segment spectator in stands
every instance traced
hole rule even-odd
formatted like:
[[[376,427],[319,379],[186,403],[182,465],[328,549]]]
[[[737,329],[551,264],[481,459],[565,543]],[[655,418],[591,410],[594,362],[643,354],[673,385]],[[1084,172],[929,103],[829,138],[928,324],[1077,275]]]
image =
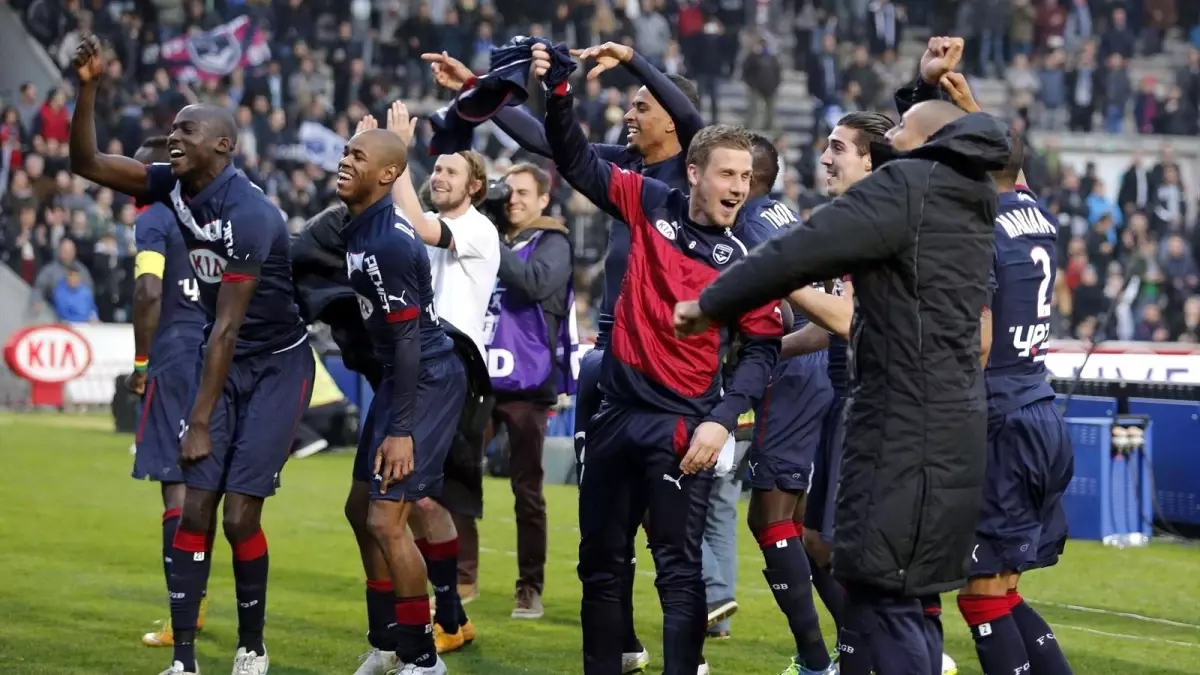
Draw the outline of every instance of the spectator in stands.
[[[70,124],[70,111],[66,108],[67,96],[63,88],[58,88],[51,91],[40,111],[38,116],[37,133],[48,142],[52,140],[64,144],[68,141]]]
[[[782,65],[770,45],[766,35],[759,35],[755,41],[755,45],[742,64],[742,75],[748,89],[747,111],[744,123],[747,128],[765,131],[769,131],[775,128],[775,115],[776,95],[782,80]]]
[[[1096,61],[1095,43],[1087,42],[1077,56],[1074,66],[1067,71],[1066,84],[1070,113],[1069,130],[1091,133],[1094,123],[1093,119],[1103,86],[1102,74]]]
[[[1064,50],[1056,49],[1045,56],[1042,61],[1042,65],[1038,72],[1037,100],[1040,106],[1040,114],[1037,121],[1040,127],[1047,130],[1063,131],[1067,128],[1068,118],[1066,78],[1065,66],[1066,56]]]
[[[1104,76],[1105,115],[1105,129],[1108,133],[1117,134],[1122,132],[1130,101],[1133,95],[1132,84],[1127,68],[1125,58],[1118,50],[1108,54],[1107,61],[1107,67]]]
[[[1040,84],[1040,80],[1030,65],[1028,56],[1022,53],[1017,53],[1013,58],[1012,62],[1005,74],[1009,104],[1014,112],[1028,121],[1030,110],[1033,106]]]
[[[31,82],[27,82],[21,85],[19,98],[16,105],[26,135],[31,136],[36,132],[37,118],[40,112],[42,103],[38,98],[38,93],[35,85]]]
[[[59,280],[52,293],[52,304],[56,314],[60,321],[73,323],[94,321],[98,320],[95,301],[92,288],[84,283],[82,275],[85,271],[80,268],[69,268],[63,277]]]
[[[667,19],[659,9],[662,4],[661,0],[642,0],[641,11],[641,16],[635,24],[635,50],[659,69],[663,69],[667,47],[671,41],[672,33],[671,27]]]
[[[37,274],[34,285],[40,297],[52,304],[55,291],[70,272],[78,272],[81,283],[90,289],[94,286],[91,274],[87,268],[77,259],[75,242],[65,236],[58,241],[56,258],[42,267]]]
[[[1033,6],[1031,0],[1012,0],[1009,18],[1008,35],[1010,56],[1020,55],[1032,56],[1036,24],[1036,10]]]
[[[1118,54],[1124,59],[1128,59],[1133,56],[1136,44],[1136,36],[1128,25],[1126,10],[1122,7],[1117,7],[1112,10],[1110,25],[1101,38],[1100,54],[1106,61],[1113,54]]]

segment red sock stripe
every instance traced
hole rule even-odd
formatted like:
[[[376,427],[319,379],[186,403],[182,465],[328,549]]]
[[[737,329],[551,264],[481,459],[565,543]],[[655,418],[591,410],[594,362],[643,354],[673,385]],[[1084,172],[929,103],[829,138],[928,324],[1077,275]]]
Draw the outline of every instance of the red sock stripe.
[[[423,538],[419,538],[414,540],[415,545],[422,555],[428,557],[429,543],[427,539]]]
[[[174,548],[187,552],[194,553],[203,553],[207,552],[207,537],[206,533],[189,532],[182,529],[178,529],[175,534],[173,541]]]
[[[169,520],[179,518],[181,517],[182,508],[172,508],[164,511],[162,517],[164,523]]]
[[[1010,610],[1023,603],[1024,599],[1016,589],[1010,589],[1007,594]]]
[[[999,619],[1011,614],[1010,599],[1006,596],[960,595],[957,601],[961,613],[969,626],[974,627]]]
[[[772,522],[761,532],[756,537],[761,549],[769,548],[775,546],[778,542],[797,537],[797,532],[795,524],[792,520]]]
[[[431,542],[427,543],[427,555],[430,560],[443,560],[457,557],[459,553],[459,540],[456,536],[455,538],[444,542]]]
[[[261,529],[249,537],[233,544],[232,548],[234,560],[243,562],[257,559],[267,554],[267,541],[264,534]]]
[[[389,579],[383,579],[379,580],[367,580],[366,585],[367,589],[375,592],[384,593],[393,593],[394,589],[393,582]]]
[[[397,599],[395,603],[395,619],[398,624],[410,626],[422,626],[430,624],[430,605],[428,596],[417,596]]]

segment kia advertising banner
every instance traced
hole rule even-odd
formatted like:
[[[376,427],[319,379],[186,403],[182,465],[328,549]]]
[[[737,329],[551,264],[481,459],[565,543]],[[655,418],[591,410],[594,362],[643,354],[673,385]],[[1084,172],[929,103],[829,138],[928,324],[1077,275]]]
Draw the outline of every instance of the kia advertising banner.
[[[271,57],[266,33],[245,15],[210,30],[173,38],[161,44],[161,61],[171,74],[183,81],[212,80],[224,77],[239,67],[252,67],[260,65]]]

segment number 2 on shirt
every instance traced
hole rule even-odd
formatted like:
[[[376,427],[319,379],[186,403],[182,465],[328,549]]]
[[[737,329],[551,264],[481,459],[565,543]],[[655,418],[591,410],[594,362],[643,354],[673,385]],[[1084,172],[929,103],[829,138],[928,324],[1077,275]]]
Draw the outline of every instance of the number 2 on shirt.
[[[1050,282],[1052,269],[1050,257],[1044,247],[1033,247],[1030,253],[1033,263],[1040,266],[1042,270],[1042,277],[1038,293],[1038,304],[1037,311],[1039,320],[1051,316],[1051,295]]]

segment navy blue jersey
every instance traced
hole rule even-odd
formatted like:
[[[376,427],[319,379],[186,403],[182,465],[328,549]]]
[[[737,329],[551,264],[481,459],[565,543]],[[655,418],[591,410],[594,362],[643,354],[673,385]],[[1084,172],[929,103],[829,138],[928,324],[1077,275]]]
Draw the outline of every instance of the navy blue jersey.
[[[546,130],[557,168],[564,179],[605,212],[629,225],[631,237],[627,271],[616,306],[611,341],[602,358],[600,388],[609,402],[720,423],[732,432],[741,413],[753,407],[762,395],[778,356],[782,324],[777,301],[748,311],[729,330],[737,330],[743,338],[734,373],[728,380],[721,376],[721,330],[716,326],[699,335],[680,340],[674,336],[673,311],[676,303],[694,298],[726,268],[747,255],[746,247],[729,228],[700,226],[690,221],[688,195],[665,184],[607,162],[591,147],[577,122],[573,107],[573,96],[560,90],[548,97]]]
[[[373,205],[349,222],[345,228],[347,274],[352,288],[358,297],[361,313],[372,340],[375,357],[385,366],[391,366],[394,358],[395,343],[391,324],[419,320],[420,361],[427,361],[451,352],[453,344],[441,325],[435,310],[429,258],[424,245],[388,196]]]
[[[995,230],[996,249],[992,277],[993,298],[991,303],[993,339],[986,374],[990,410],[995,414],[1004,414],[1039,400],[1052,399],[1055,395],[1047,380],[1048,373],[1044,363],[1049,335],[1056,267],[1054,263],[1058,225],[1054,216],[1041,208],[1033,194],[1024,190],[1000,194]]]
[[[151,373],[172,365],[181,359],[196,360],[199,356],[207,319],[199,303],[199,288],[189,263],[188,251],[170,208],[160,203],[141,209],[135,223],[135,241],[139,264],[138,273],[153,273],[161,270],[162,292],[160,317],[149,355]],[[161,269],[155,264],[153,269],[143,270],[141,266],[143,252],[161,256]]]
[[[306,338],[306,331],[293,295],[289,235],[283,215],[244,174],[230,166],[195,196],[186,197],[169,164],[147,165],[148,188],[144,203],[161,202],[171,208],[189,254],[189,261],[198,284],[199,300],[209,322],[215,321],[217,296],[223,280],[233,282],[257,278],[258,284],[239,331],[235,357],[281,351],[298,344]]]

